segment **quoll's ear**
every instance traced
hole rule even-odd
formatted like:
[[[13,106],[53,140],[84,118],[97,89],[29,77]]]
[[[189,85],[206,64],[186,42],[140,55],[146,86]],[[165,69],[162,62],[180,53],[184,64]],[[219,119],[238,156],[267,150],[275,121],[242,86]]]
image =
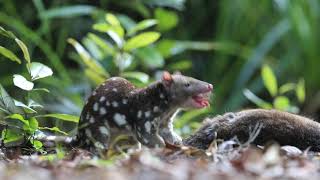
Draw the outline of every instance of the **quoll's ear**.
[[[170,73],[166,71],[165,70],[162,76],[162,80],[165,84],[166,85],[168,86],[171,85],[171,84],[173,81],[172,77]]]

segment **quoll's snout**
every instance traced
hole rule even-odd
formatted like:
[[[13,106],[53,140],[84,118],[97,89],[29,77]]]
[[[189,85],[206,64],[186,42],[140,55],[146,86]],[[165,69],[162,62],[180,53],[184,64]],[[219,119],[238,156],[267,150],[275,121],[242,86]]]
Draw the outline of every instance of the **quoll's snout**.
[[[213,85],[212,84],[208,84],[208,90],[211,91],[213,90]]]

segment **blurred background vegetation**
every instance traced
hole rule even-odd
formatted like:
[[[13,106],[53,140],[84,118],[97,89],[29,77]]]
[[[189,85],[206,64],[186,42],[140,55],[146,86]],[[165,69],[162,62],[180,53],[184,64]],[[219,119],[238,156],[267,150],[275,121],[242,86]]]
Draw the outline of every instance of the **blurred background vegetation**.
[[[183,133],[189,133],[192,128],[198,126],[203,117],[220,113],[254,107],[275,108],[301,113],[319,119],[320,111],[320,80],[319,76],[320,40],[320,2],[316,0],[219,0],[215,1],[205,0],[200,1],[184,0],[90,0],[57,0],[53,1],[43,0],[22,1],[14,0],[0,0],[0,26],[11,31],[25,43],[33,60],[43,63],[52,68],[53,76],[39,80],[38,86],[49,88],[50,93],[35,94],[33,100],[42,104],[44,108],[40,111],[51,113],[64,113],[78,116],[87,96],[96,85],[109,76],[124,76],[140,87],[151,82],[159,76],[163,70],[176,71],[211,83],[215,86],[211,109],[184,112],[176,122],[176,126]],[[25,99],[26,94],[13,85],[12,76],[17,73],[26,74],[25,66],[9,60],[0,55],[0,82],[10,95],[18,99]],[[17,44],[4,37],[0,37],[0,45],[10,50],[22,59],[23,55]],[[138,36],[144,33],[150,41],[144,44]],[[70,131],[70,127],[59,124],[60,128],[65,131]],[[135,45],[142,42],[141,48]],[[128,46],[130,39],[133,43]]]

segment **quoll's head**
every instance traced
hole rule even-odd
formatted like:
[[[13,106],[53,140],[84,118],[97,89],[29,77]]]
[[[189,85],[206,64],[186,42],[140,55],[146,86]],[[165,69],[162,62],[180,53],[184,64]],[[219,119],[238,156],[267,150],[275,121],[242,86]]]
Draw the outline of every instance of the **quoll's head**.
[[[162,76],[162,82],[168,91],[169,91],[172,98],[178,106],[185,109],[198,108],[202,108],[207,107],[210,105],[209,101],[211,93],[213,89],[213,85],[203,81],[201,81],[191,77],[184,76],[180,74],[174,74],[172,75],[168,72],[164,72]]]

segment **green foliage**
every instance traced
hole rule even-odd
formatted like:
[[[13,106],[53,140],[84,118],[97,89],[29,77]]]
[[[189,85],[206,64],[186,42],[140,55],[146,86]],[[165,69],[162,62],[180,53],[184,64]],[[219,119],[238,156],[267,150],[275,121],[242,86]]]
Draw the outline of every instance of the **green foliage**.
[[[180,114],[176,123],[182,134],[190,133],[193,127],[197,127],[204,116],[238,110],[247,105],[249,99],[260,107],[294,110],[296,105],[309,107],[319,104],[319,99],[314,98],[319,91],[318,63],[320,38],[319,33],[320,13],[320,3],[314,0],[302,1],[235,0],[213,1],[151,0],[126,1],[102,0],[91,2],[82,0],[48,1],[38,0],[28,1],[2,0],[0,4],[0,25],[12,30],[27,44],[19,45],[15,35],[1,27],[0,61],[1,65],[0,78],[0,118],[13,114],[21,114],[27,120],[34,117],[55,132],[66,131],[76,124],[67,120],[63,125],[60,120],[52,127],[46,124],[53,117],[35,117],[46,113],[79,114],[85,98],[95,86],[111,76],[124,76],[140,87],[153,81],[162,70],[180,71],[184,74],[194,76],[200,79],[214,84],[214,98],[210,109],[190,112]],[[129,41],[146,32],[155,32],[161,35],[157,40],[143,47],[139,47],[140,41],[126,45]],[[41,62],[51,68],[55,75],[48,78],[38,78],[43,73],[31,75],[33,61]],[[26,88],[25,84],[33,83],[34,87],[28,91],[11,86],[14,73],[18,77],[16,85]],[[24,134],[18,129],[13,128],[18,120],[14,120],[10,134]],[[272,73],[266,64],[271,64],[276,71]],[[27,70],[23,69],[25,65],[12,65],[20,62],[27,65]],[[4,88],[17,99],[11,98]],[[68,44],[75,47],[76,53]],[[69,36],[74,38],[66,41]],[[28,62],[28,55],[32,61]],[[47,70],[43,74],[50,74]],[[28,47],[27,52],[23,46]],[[256,75],[261,71],[261,76]],[[311,112],[317,112],[316,108]]]
[[[133,64],[133,60],[140,58],[144,62],[148,59],[150,59],[151,63],[144,63],[147,65],[154,68],[163,66],[163,57],[151,47],[149,48],[146,47],[158,40],[160,36],[160,33],[150,31],[139,33],[141,31],[151,27],[157,23],[155,20],[151,19],[144,20],[136,24],[131,28],[129,30],[125,31],[118,18],[114,14],[107,13],[105,16],[105,22],[97,23],[93,25],[93,29],[102,33],[107,33],[113,42],[108,41],[104,38],[90,32],[83,40],[85,46],[87,47],[91,54],[79,43],[73,39],[69,39],[68,42],[74,46],[80,57],[85,68],[86,75],[90,80],[96,84],[101,83],[106,78],[110,76],[108,71],[115,71],[112,69],[105,70],[101,64],[101,60],[96,59],[93,55],[97,53],[101,54],[105,54],[101,57],[111,57],[114,65],[116,66],[119,74],[129,78],[132,78],[143,84],[147,83],[149,79],[149,76],[141,72],[133,72],[127,71]]]
[[[278,89],[277,80],[272,70],[268,65],[264,65],[262,68],[262,72],[261,73],[263,81],[265,86],[269,92],[273,97],[277,94]]]
[[[62,133],[68,135],[57,127],[50,128],[46,127],[40,127],[37,118],[46,117],[51,117],[59,119],[64,121],[68,121],[77,123],[78,118],[70,115],[62,114],[48,114],[38,115],[40,114],[36,111],[43,108],[43,106],[31,99],[31,96],[39,91],[44,91],[49,92],[44,88],[40,88],[34,89],[35,84],[37,80],[52,76],[53,73],[50,67],[38,62],[32,62],[29,53],[27,46],[20,40],[14,36],[12,32],[6,31],[4,28],[0,27],[2,33],[1,34],[15,41],[23,52],[24,59],[26,60],[26,65],[28,73],[27,76],[17,74],[13,75],[13,84],[21,89],[25,91],[26,96],[25,96],[23,101],[19,101],[12,98],[0,84],[0,110],[7,115],[4,117],[0,117],[1,125],[5,125],[6,127],[2,132],[1,140],[2,140],[5,146],[14,146],[19,145],[22,143],[26,143],[25,140],[32,144],[36,151],[42,151],[42,143],[39,141],[32,138],[34,134],[43,129],[47,129],[53,131]],[[10,57],[15,57],[18,59],[16,55],[11,52],[8,49],[5,53],[10,52]],[[8,57],[8,54],[2,54],[6,57]],[[22,61],[16,61],[20,64]]]
[[[178,18],[177,14],[174,12],[159,8],[155,10],[155,17],[159,23],[158,22],[157,28],[161,31],[167,31],[175,27],[176,27],[177,24],[179,19]]]
[[[294,106],[287,95],[285,95],[291,92],[289,91],[295,91],[299,103],[303,103],[305,100],[305,91],[304,80],[301,80],[297,83],[287,83],[283,85],[278,88],[277,80],[275,75],[273,71],[270,66],[264,64],[261,71],[261,75],[263,80],[264,85],[273,99],[273,103],[269,103],[256,96],[256,95],[249,90],[247,89],[243,91],[244,95],[252,102],[261,108],[269,109],[273,108],[285,111],[287,111],[295,113],[299,112],[299,111],[298,107]]]

